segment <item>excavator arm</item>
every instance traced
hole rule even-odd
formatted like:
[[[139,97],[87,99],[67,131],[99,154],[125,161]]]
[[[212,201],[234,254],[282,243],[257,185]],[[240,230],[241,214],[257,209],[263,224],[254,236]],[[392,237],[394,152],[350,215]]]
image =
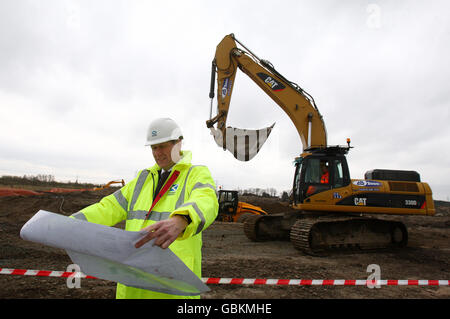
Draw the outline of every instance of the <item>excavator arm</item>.
[[[217,47],[215,57],[212,63],[211,88],[210,92],[211,106],[214,95],[215,74],[217,73],[217,115],[206,122],[207,126],[211,131],[218,145],[232,152],[237,159],[244,160],[250,160],[258,151],[267,138],[273,126],[258,130],[245,130],[228,127],[226,125],[236,73],[238,68],[249,77],[268,95],[280,106],[293,122],[296,128],[303,145],[303,149],[314,148],[325,148],[327,144],[326,129],[323,119],[312,97],[296,84],[289,81],[276,71],[270,62],[260,59],[235,38],[233,33],[224,37]],[[236,42],[240,44],[244,49],[238,48]],[[245,153],[245,156],[239,156],[239,153]],[[217,123],[217,128],[213,127]]]

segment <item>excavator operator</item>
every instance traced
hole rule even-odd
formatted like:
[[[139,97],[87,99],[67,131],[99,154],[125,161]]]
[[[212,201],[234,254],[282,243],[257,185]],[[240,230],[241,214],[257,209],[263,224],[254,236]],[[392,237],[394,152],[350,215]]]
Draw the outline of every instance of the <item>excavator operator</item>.
[[[320,167],[322,174],[320,181],[320,183],[325,184],[329,183],[329,172],[327,164],[329,164],[325,161],[321,161],[320,163]]]

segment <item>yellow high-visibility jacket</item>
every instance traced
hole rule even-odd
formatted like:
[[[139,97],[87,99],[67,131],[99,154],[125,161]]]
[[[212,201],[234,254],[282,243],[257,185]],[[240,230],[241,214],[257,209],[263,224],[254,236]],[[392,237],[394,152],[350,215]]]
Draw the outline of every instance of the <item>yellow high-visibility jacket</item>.
[[[112,226],[126,219],[126,231],[138,231],[158,221],[166,219],[176,214],[188,215],[191,221],[184,232],[168,247],[201,279],[201,251],[202,241],[201,232],[207,228],[217,217],[218,205],[214,182],[211,176],[209,169],[205,166],[191,164],[192,155],[190,151],[183,151],[181,160],[174,165],[168,178],[177,170],[180,174],[171,187],[154,207],[148,219],[144,223],[144,219],[152,204],[154,192],[158,182],[158,171],[160,167],[156,164],[152,167],[139,172],[138,176],[116,192],[103,198],[100,202],[89,206],[72,215],[72,217],[103,225]],[[135,299],[148,298],[200,298],[200,296],[178,296],[130,287],[117,283],[116,298],[131,298]]]

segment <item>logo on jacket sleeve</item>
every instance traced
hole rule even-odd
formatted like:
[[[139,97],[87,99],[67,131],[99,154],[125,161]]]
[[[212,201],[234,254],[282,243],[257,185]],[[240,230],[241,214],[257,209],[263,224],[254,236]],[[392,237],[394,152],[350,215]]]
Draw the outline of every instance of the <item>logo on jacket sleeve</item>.
[[[175,194],[177,190],[179,185],[177,184],[173,184],[169,190],[168,195],[173,195]]]

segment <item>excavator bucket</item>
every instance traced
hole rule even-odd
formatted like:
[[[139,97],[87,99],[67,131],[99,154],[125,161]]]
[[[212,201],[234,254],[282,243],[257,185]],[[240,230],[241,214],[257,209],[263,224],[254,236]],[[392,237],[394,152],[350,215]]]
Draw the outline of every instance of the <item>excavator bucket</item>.
[[[222,148],[231,152],[235,158],[241,161],[249,161],[258,153],[270,134],[275,124],[275,123],[270,126],[259,130],[244,129],[229,127],[225,128],[225,134],[223,134],[221,130],[210,127],[211,132],[217,145]]]

